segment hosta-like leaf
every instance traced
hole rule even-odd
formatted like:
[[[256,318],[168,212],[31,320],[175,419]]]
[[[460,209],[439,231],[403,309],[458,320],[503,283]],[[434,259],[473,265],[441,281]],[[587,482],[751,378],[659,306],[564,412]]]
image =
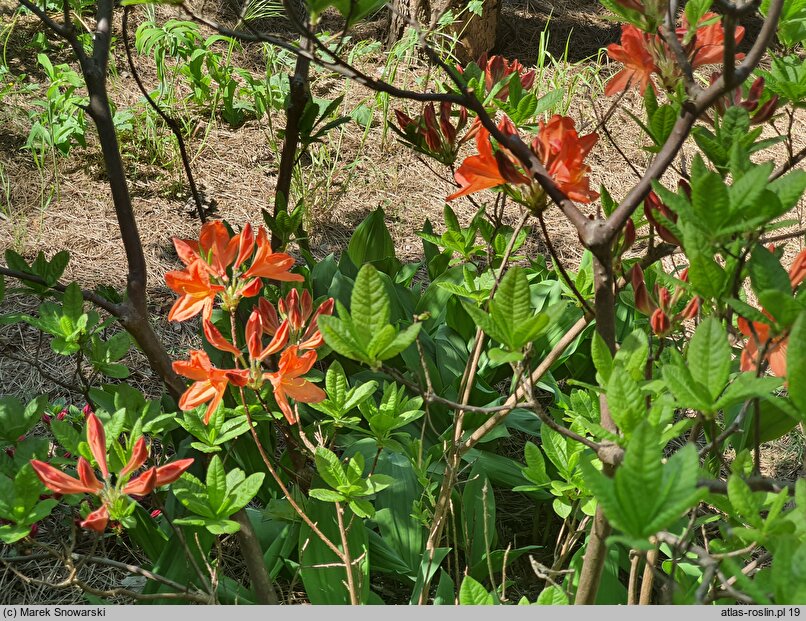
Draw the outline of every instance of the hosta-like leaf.
[[[390,313],[390,303],[382,280],[377,270],[371,264],[364,264],[360,270],[356,279],[352,292],[350,314],[355,330],[355,334],[362,345],[366,347],[374,336],[389,323]]]

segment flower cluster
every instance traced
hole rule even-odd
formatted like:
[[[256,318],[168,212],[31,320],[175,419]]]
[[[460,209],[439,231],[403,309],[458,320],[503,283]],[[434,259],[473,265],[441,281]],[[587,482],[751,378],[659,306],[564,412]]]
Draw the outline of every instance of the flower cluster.
[[[92,455],[103,477],[103,483],[98,479],[92,466],[84,457],[79,457],[76,467],[78,478],[68,475],[51,465],[39,460],[31,460],[31,465],[42,483],[53,492],[60,494],[89,494],[97,496],[101,503],[100,507],[90,513],[81,523],[81,527],[98,532],[104,531],[110,519],[120,519],[128,515],[133,507],[128,497],[144,497],[159,487],[173,482],[193,464],[194,459],[181,459],[159,467],[152,467],[137,475],[132,477],[146,462],[149,452],[143,435],[134,443],[129,460],[117,474],[113,483],[108,465],[105,433],[102,424],[95,414],[90,412],[87,417],[87,441]]]
[[[179,406],[184,411],[208,404],[203,420],[206,425],[222,401],[230,384],[260,390],[266,380],[270,382],[278,405],[289,423],[296,423],[297,417],[287,397],[303,402],[314,403],[326,398],[323,391],[302,377],[311,369],[317,358],[315,349],[324,343],[316,323],[319,316],[333,313],[334,300],[326,299],[314,313],[312,297],[307,290],[301,294],[295,289],[279,301],[279,315],[267,299],[261,298],[251,313],[245,327],[245,354],[236,342],[236,331],[232,330],[232,342],[225,337],[211,320],[213,304],[220,296],[222,309],[233,317],[241,298],[257,296],[263,288],[262,278],[279,281],[303,281],[302,276],[290,272],[295,260],[287,254],[272,251],[266,231],[262,226],[255,234],[248,223],[238,235],[231,235],[223,223],[215,221],[204,224],[198,241],[174,239],[175,248],[187,269],[165,275],[168,286],[181,295],[168,318],[183,321],[201,312],[203,332],[208,342],[218,350],[232,355],[236,362],[235,368],[219,369],[213,365],[207,353],[201,350],[190,350],[188,360],[174,361],[173,368],[176,373],[194,381],[180,399]],[[276,372],[266,372],[264,366],[270,357],[280,353]],[[265,336],[271,337],[264,345]]]
[[[401,138],[416,150],[430,156],[447,165],[453,164],[462,145],[473,137],[478,129],[479,125],[474,123],[468,131],[460,138],[459,135],[467,124],[468,116],[466,108],[459,107],[456,123],[452,123],[452,104],[448,102],[441,102],[438,116],[433,103],[428,103],[423,109],[422,114],[415,118],[410,117],[399,109],[394,111],[399,128],[391,125]]]
[[[624,68],[611,78],[605,89],[605,95],[610,96],[636,86],[643,95],[647,87],[653,88],[652,75],[657,74],[665,88],[672,90],[679,81],[682,75],[674,54],[660,35],[647,33],[630,24],[623,24],[620,44],[610,44],[606,49],[610,58],[623,64]],[[683,26],[676,30],[675,35],[680,42],[687,60],[692,69],[721,62],[724,55],[725,33],[716,13],[707,13],[702,18],[693,36],[686,43],[690,28],[684,17]],[[734,34],[736,44],[740,43],[744,35],[744,27],[737,26]],[[743,58],[743,54],[737,54],[737,59]]]
[[[757,370],[763,361],[768,363],[770,371],[775,375],[781,377],[787,377],[787,353],[788,337],[784,334],[773,335],[773,330],[770,324],[759,321],[747,321],[744,317],[739,317],[738,322],[739,331],[747,340],[741,356],[740,367],[742,371]],[[789,271],[789,277],[792,290],[795,291],[806,278],[806,249],[803,249],[796,257]],[[761,309],[763,313],[774,322],[774,315],[765,309]]]
[[[491,92],[498,83],[514,74],[518,74],[522,90],[530,90],[534,85],[536,74],[534,69],[528,70],[516,59],[509,61],[500,55],[494,55],[488,58],[485,52],[475,64],[484,71],[486,93]],[[509,84],[502,87],[495,95],[495,98],[504,101],[509,97]]]
[[[655,334],[662,337],[668,335],[676,325],[685,320],[694,318],[699,311],[700,301],[698,297],[692,298],[681,311],[675,314],[672,310],[686,292],[682,287],[675,287],[674,293],[670,292],[668,288],[656,285],[654,290],[655,296],[650,296],[644,277],[643,269],[636,263],[631,270],[631,279],[634,292],[636,308],[642,313],[650,317],[650,326]],[[680,279],[687,283],[687,269],[681,273]]]
[[[587,203],[597,198],[599,194],[591,190],[588,175],[590,167],[585,164],[584,160],[598,139],[596,133],[579,137],[572,119],[559,115],[553,115],[548,122],[541,121],[537,135],[530,144],[531,151],[543,165],[560,190],[573,200]],[[478,154],[466,158],[455,174],[455,178],[460,187],[458,191],[448,196],[446,200],[450,200],[486,189],[508,184],[527,186],[520,196],[522,202],[533,208],[545,206],[546,196],[541,186],[518,168],[520,162],[507,150],[501,146],[494,150],[487,129],[481,127],[476,137]],[[497,127],[506,135],[517,135],[517,128],[505,117]]]
[[[764,77],[758,77],[750,87],[745,98],[741,85],[735,88],[733,93],[718,99],[715,103],[715,107],[720,114],[724,114],[727,107],[734,106],[739,106],[751,113],[750,122],[755,125],[764,123],[771,119],[777,108],[779,99],[778,95],[772,95],[765,103],[761,104],[761,97],[764,91],[765,81]],[[722,75],[716,72],[711,75],[710,81],[712,85]],[[709,122],[713,123],[713,119],[708,118]]]

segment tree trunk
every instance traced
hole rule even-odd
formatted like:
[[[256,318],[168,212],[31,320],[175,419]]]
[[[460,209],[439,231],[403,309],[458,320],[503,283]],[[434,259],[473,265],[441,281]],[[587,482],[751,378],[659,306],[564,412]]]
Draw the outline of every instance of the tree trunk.
[[[497,26],[503,0],[482,0],[482,16],[474,14],[467,10],[469,0],[393,0],[388,37],[388,42],[390,46],[402,38],[410,22],[414,21],[424,27],[433,27],[445,12],[450,10],[454,16],[460,15],[447,29],[448,33],[457,37],[458,41],[454,53],[461,64],[477,60],[482,54],[491,50],[495,44]]]

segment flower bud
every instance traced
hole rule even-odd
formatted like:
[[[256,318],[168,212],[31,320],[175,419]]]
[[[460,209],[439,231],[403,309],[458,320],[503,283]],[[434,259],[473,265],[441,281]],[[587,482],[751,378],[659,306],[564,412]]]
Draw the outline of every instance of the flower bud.
[[[656,335],[663,336],[667,334],[671,326],[669,318],[662,309],[658,308],[652,314],[650,321],[651,328]]]

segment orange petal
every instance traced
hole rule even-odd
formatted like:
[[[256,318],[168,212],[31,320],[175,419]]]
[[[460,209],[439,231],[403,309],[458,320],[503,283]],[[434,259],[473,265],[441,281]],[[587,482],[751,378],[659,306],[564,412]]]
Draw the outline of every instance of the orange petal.
[[[136,442],[133,448],[131,456],[128,462],[118,475],[123,477],[139,469],[145,462],[148,456],[148,450],[146,444],[145,437],[141,436]]]
[[[100,533],[104,532],[108,522],[109,516],[107,506],[104,504],[98,509],[87,516],[87,518],[80,523],[81,527]]]
[[[97,463],[105,479],[109,479],[109,472],[106,457],[106,442],[104,429],[100,421],[94,413],[90,412],[87,418],[87,439],[91,452]]]
[[[93,493],[96,491],[89,487],[77,479],[66,474],[54,467],[44,462],[37,460],[30,460],[31,465],[41,482],[49,489],[54,492],[62,494]]]

